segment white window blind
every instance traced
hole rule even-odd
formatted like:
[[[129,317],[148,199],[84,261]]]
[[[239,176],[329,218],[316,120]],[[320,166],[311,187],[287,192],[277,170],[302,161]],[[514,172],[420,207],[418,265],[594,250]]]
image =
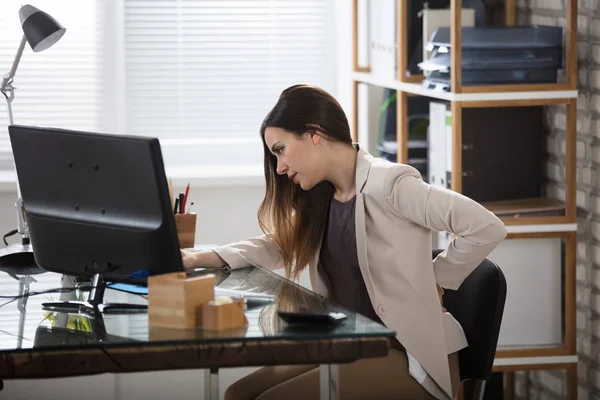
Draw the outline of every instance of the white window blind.
[[[103,46],[102,39],[103,25],[101,0],[46,0],[33,5],[52,16],[67,29],[62,39],[50,48],[35,54],[27,43],[14,79],[15,97],[13,104],[14,124],[23,124],[96,131],[101,130],[103,69]],[[0,5],[0,74],[4,76],[10,69],[23,34],[18,13],[22,2],[15,0],[1,0]],[[7,132],[8,116],[5,98],[0,95],[0,134],[2,138],[0,153],[5,156],[4,163],[0,168],[13,169]]]
[[[297,83],[312,83],[332,91],[333,64],[330,52],[330,2],[326,0],[207,1],[203,0],[124,0],[126,107],[126,123],[128,134],[160,137],[167,165],[179,164],[210,165],[261,165],[262,151],[259,139],[260,124],[284,88]]]

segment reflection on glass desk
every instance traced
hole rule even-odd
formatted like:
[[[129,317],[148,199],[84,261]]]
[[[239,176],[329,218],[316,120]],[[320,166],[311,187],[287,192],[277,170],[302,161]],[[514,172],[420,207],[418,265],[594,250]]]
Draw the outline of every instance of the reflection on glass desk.
[[[148,327],[147,314],[106,314],[96,317],[80,314],[69,314],[42,310],[40,303],[49,300],[59,300],[60,294],[46,294],[29,297],[21,348],[17,347],[19,314],[12,303],[0,308],[0,352],[26,351],[29,347],[39,350],[61,347],[73,348],[133,344],[143,345],[164,343],[199,342],[227,342],[251,339],[285,340],[290,338],[323,339],[361,337],[393,337],[393,332],[380,324],[344,309],[305,288],[283,279],[279,275],[258,267],[248,267],[229,272],[222,270],[204,270],[191,273],[194,275],[212,273],[217,276],[218,287],[256,293],[257,297],[246,297],[246,314],[249,326],[237,329],[221,331],[206,331],[200,328],[191,330]],[[318,326],[308,329],[288,325],[278,317],[277,311],[324,312],[345,312],[349,317],[339,326]],[[105,296],[107,300],[142,304],[146,303],[146,297],[108,289]],[[57,287],[60,287],[60,275],[47,273],[56,277]],[[271,299],[262,295],[272,295]],[[32,285],[31,292],[37,289]]]

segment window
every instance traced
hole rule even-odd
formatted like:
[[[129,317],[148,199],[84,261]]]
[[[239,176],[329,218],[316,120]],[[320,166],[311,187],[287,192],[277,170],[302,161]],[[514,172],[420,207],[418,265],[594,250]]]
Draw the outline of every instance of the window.
[[[263,157],[259,137],[260,124],[284,88],[297,83],[314,83],[330,91],[333,80],[333,65],[330,48],[330,0],[265,0],[261,1],[197,0],[168,0],[160,1],[124,0],[124,52],[126,100],[125,126],[128,133],[160,137],[166,164],[261,166]]]
[[[36,54],[27,46],[15,77],[16,95],[13,105],[14,123],[160,137],[167,167],[219,165],[241,169],[262,166],[262,153],[258,134],[260,123],[283,89],[295,83],[313,83],[333,92],[334,81],[332,5],[328,0],[144,0],[48,0],[39,5],[67,28],[67,33],[54,47]],[[22,35],[18,14],[21,3],[15,0],[4,0],[0,5],[0,66],[8,73]],[[0,126],[0,170],[13,170],[6,127],[8,120],[4,99],[0,99]]]
[[[52,47],[40,53],[34,53],[27,43],[14,79],[15,97],[13,104],[14,124],[25,124],[97,131],[102,129],[103,95],[103,48],[102,44],[103,26],[101,1],[59,0],[41,2],[40,9],[51,15],[68,30],[62,39]],[[0,4],[0,75],[9,72],[23,34],[18,13],[23,2],[15,0],[3,0]],[[8,114],[5,99],[0,94],[0,169],[14,169],[8,138]]]

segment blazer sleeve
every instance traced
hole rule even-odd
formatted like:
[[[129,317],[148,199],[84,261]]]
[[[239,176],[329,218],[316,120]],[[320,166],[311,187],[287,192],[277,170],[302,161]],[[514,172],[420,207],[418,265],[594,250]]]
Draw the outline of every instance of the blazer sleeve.
[[[284,268],[282,255],[277,245],[269,238],[265,234],[257,237],[247,239],[212,249],[227,263],[230,268],[235,269],[251,265],[255,265],[274,270]]]
[[[446,250],[438,255],[433,262],[436,279],[439,285],[456,291],[464,280],[489,254],[506,236],[506,229],[502,221],[484,207],[471,199],[454,191],[430,185],[422,180],[419,173],[410,166],[401,165],[390,169],[385,179],[384,190],[389,204],[401,218],[435,231],[446,231],[456,234]]]

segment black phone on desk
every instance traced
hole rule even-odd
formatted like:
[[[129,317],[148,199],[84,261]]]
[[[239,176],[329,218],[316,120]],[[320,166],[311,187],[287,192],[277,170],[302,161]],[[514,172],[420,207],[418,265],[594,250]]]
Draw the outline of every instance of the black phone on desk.
[[[306,325],[338,325],[347,319],[346,314],[339,312],[289,312],[279,311],[278,313],[279,317],[289,324]]]

